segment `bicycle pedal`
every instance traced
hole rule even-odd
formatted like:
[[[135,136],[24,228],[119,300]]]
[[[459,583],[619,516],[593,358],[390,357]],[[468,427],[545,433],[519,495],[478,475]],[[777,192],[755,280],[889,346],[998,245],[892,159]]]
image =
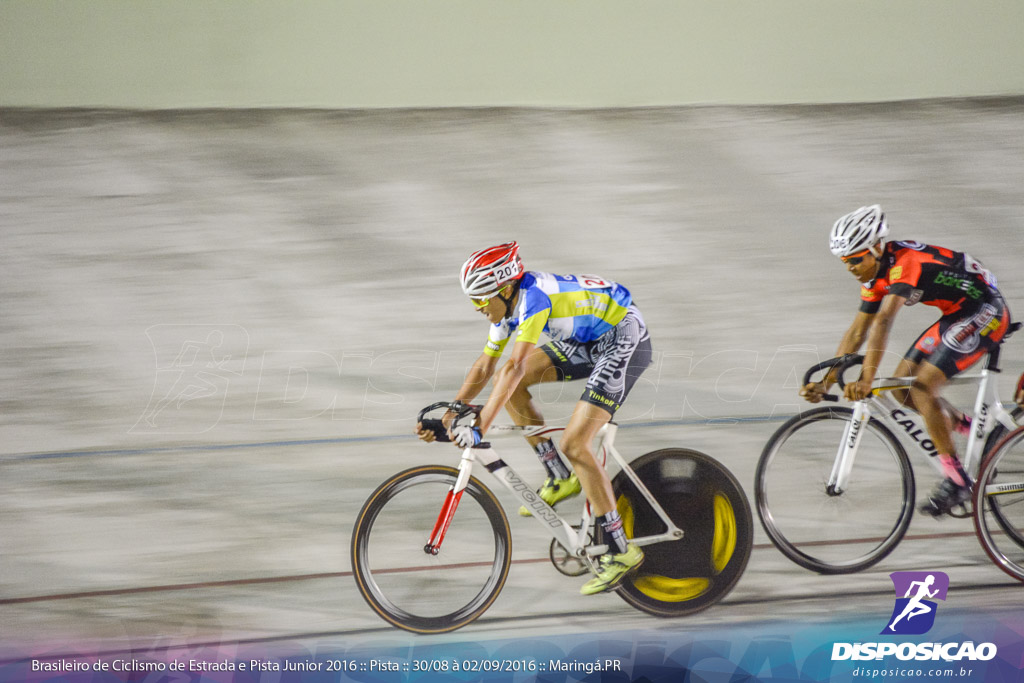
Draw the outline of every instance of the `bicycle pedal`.
[[[969,518],[973,516],[973,510],[968,508],[966,505],[962,504],[951,509],[947,514],[951,517],[961,519]]]

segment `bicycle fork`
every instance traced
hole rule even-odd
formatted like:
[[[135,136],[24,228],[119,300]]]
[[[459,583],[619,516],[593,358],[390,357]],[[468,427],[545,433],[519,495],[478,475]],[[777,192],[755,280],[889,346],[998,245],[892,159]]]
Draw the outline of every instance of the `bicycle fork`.
[[[859,401],[855,403],[851,419],[845,428],[836,456],[826,489],[826,493],[830,496],[840,496],[846,489],[864,429],[870,417],[870,413],[865,401]]]
[[[474,448],[464,449],[459,469],[459,475],[447,493],[429,539],[424,547],[424,553],[432,555],[438,555],[448,529],[453,519],[462,496],[470,480],[474,462],[479,459],[487,469],[525,504],[531,509],[534,515],[565,548],[573,549],[573,555],[580,555],[579,551],[584,545],[582,538],[585,528],[578,537],[573,527],[563,520],[486,444]]]
[[[473,449],[465,449],[460,464],[458,477],[447,493],[438,517],[430,537],[424,547],[424,553],[435,556],[439,554],[443,541],[465,489],[470,479],[474,458]]]

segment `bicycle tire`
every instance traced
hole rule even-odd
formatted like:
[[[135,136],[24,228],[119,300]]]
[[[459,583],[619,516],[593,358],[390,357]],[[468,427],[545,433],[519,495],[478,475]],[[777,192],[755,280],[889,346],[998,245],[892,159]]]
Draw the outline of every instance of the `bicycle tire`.
[[[974,490],[974,525],[980,543],[988,556],[1002,571],[1024,583],[1024,427],[1020,427],[1008,433],[998,445],[991,451],[982,464]],[[995,520],[998,531],[988,523],[989,514]]]
[[[749,503],[740,483],[724,466],[705,454],[685,448],[666,448],[640,456],[629,465],[677,526],[684,531],[683,538],[644,546],[645,561],[637,571],[627,576],[617,590],[619,596],[635,608],[658,617],[679,617],[702,611],[717,603],[731,591],[741,577],[750,557],[753,541],[753,521]],[[628,538],[666,532],[664,524],[623,471],[612,480],[614,497]]]
[[[1004,532],[1018,544],[1024,547],[1024,532],[1016,526],[1010,518],[1013,512],[1005,513],[1001,510],[1001,497],[988,497],[986,502],[990,504],[992,514]],[[1000,423],[989,435],[982,452],[982,461],[978,471],[978,478],[980,479],[981,472],[991,455],[1007,438],[1013,432]],[[1024,409],[1018,406],[1010,414],[1018,423],[1024,415]]]
[[[425,549],[444,499],[460,472],[453,467],[435,465],[415,467],[396,474],[379,486],[366,501],[356,519],[351,538],[351,559],[354,579],[361,595],[378,615],[396,627],[416,633],[427,634],[453,631],[473,621],[489,608],[503,588],[511,563],[511,538],[509,524],[504,511],[494,494],[475,477],[471,476],[437,556],[430,554]]]
[[[798,565],[821,574],[853,573],[873,566],[893,551],[906,532],[914,512],[915,490],[914,476],[905,450],[889,429],[874,418],[870,419],[863,432],[847,490],[837,495],[828,491],[827,484],[846,425],[852,419],[853,409],[845,407],[822,407],[794,416],[781,426],[768,441],[759,459],[755,476],[755,502],[761,523],[773,544],[789,559]],[[848,549],[860,554],[849,556]],[[870,545],[866,553],[859,549]],[[859,502],[863,509],[853,509]]]

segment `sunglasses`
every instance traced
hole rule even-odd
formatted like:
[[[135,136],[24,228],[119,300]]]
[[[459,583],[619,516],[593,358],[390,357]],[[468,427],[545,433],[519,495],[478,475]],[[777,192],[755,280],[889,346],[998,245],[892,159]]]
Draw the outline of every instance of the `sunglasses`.
[[[482,310],[488,306],[490,299],[490,297],[482,299],[470,298],[471,302],[477,310]]]
[[[842,257],[842,261],[847,264],[854,265],[858,265],[870,254],[870,250],[865,250],[863,251],[846,257]]]

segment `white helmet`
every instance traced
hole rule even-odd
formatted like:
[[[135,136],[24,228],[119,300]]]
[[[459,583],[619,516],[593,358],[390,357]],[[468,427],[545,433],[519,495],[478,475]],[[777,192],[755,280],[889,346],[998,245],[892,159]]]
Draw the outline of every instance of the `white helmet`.
[[[506,284],[521,278],[525,272],[522,261],[518,255],[519,245],[514,241],[474,252],[463,265],[460,274],[460,283],[465,294],[470,297],[481,298],[492,296]]]
[[[830,250],[836,257],[845,257],[872,248],[888,235],[888,228],[883,211],[878,204],[862,207],[842,217],[835,222],[832,228],[830,238]]]

